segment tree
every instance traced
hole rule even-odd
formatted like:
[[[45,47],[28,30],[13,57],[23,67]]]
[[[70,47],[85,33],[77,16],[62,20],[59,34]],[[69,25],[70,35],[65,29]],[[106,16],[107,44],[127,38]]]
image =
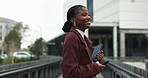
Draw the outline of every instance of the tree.
[[[3,46],[4,48],[5,49],[10,52],[12,52],[20,49],[21,43],[22,38],[24,37],[24,33],[29,29],[28,25],[23,26],[23,23],[21,22],[19,22],[14,25],[16,26],[13,26],[11,31],[9,33],[5,38]]]
[[[46,47],[46,43],[43,38],[40,38],[38,39],[34,42],[35,43],[30,46],[29,47],[30,51],[35,53],[35,55],[36,53],[39,59],[39,54],[40,56]]]

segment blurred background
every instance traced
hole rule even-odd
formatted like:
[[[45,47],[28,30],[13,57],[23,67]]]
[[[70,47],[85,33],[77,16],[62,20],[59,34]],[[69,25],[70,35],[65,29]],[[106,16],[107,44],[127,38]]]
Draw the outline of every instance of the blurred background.
[[[20,62],[36,60],[40,60],[46,56],[62,56],[62,50],[64,38],[66,34],[62,31],[62,27],[66,19],[67,10],[74,5],[83,5],[87,7],[89,11],[91,18],[91,28],[84,33],[89,37],[89,39],[93,41],[93,45],[91,46],[96,46],[100,44],[104,45],[103,49],[104,51],[105,57],[115,60],[122,63],[142,69],[142,71],[147,71],[148,67],[148,23],[148,0],[0,0],[1,5],[0,6],[0,56],[1,60],[0,61],[0,65],[12,64]],[[119,78],[117,76],[112,78]],[[61,72],[57,73],[61,75]],[[148,74],[147,72],[145,78]],[[54,78],[53,76],[49,78]]]

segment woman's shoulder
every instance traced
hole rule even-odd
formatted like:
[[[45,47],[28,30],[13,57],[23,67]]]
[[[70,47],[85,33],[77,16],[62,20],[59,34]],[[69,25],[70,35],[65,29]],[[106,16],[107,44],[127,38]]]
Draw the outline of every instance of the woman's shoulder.
[[[77,38],[77,34],[73,32],[68,32],[70,33],[67,33],[66,37],[75,38]]]
[[[72,43],[70,44],[75,43],[80,40],[78,38],[77,36],[74,32],[71,32],[67,33],[67,34],[64,40],[65,43]]]

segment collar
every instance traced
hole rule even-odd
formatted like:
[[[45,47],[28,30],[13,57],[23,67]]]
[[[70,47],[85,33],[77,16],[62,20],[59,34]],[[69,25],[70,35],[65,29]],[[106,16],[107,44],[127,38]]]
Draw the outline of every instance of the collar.
[[[74,32],[75,34],[77,34],[78,37],[80,38],[80,39],[83,43],[85,43],[85,41],[86,41],[89,45],[92,44],[92,41],[90,40],[84,35],[84,39],[81,35],[76,29],[75,27],[71,27],[70,32]],[[82,31],[84,33],[83,31]],[[84,40],[85,39],[85,41]]]
[[[84,34],[85,36],[84,32],[79,29],[76,29],[81,35],[84,39]]]

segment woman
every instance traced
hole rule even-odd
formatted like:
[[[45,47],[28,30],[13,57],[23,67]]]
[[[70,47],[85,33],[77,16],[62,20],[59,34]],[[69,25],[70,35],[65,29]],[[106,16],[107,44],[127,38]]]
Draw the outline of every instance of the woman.
[[[107,66],[101,64],[97,61],[98,62],[94,62],[93,63],[92,58],[93,47],[89,46],[93,43],[84,35],[85,30],[88,28],[90,28],[90,17],[88,11],[86,7],[81,5],[75,5],[68,10],[67,15],[67,20],[64,25],[63,27],[63,31],[68,33],[65,38],[64,42],[63,53],[63,60],[61,62],[61,66],[63,74],[63,78],[92,78],[99,73],[102,69],[103,68]],[[99,52],[96,57],[100,60],[102,59],[104,55],[103,52]]]

